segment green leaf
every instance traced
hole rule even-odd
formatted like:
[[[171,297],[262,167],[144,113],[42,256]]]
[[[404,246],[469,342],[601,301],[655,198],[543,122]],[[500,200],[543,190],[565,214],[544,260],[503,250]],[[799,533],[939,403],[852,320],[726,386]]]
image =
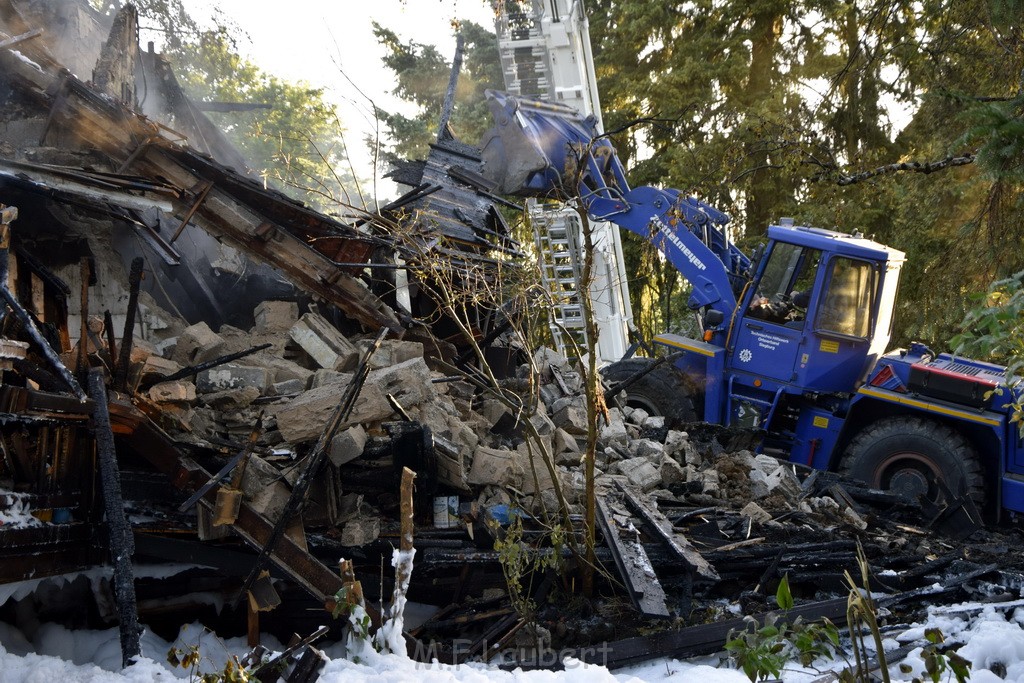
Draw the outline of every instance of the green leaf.
[[[972,663],[955,652],[947,654],[950,669],[953,671],[958,683],[964,683],[970,676],[970,671]]]
[[[794,603],[788,580],[788,574],[785,574],[779,584],[775,597],[776,601],[780,608],[787,611],[793,608]]]

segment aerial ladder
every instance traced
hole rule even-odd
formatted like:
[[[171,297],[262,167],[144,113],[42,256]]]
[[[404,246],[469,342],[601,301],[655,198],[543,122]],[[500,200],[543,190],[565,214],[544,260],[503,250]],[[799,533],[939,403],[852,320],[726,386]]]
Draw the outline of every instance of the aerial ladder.
[[[512,94],[569,107],[593,118],[596,130],[603,131],[588,25],[581,0],[508,0],[495,4],[497,37],[506,90]],[[580,294],[584,257],[581,218],[574,207],[561,203],[530,198],[527,203],[543,284],[552,302],[549,324],[556,349],[564,355],[574,356],[576,348],[587,349],[587,335]],[[590,221],[590,228],[594,247],[593,276],[589,286],[598,334],[597,349],[600,360],[605,363],[615,362],[627,354],[632,316],[619,230],[610,222]]]

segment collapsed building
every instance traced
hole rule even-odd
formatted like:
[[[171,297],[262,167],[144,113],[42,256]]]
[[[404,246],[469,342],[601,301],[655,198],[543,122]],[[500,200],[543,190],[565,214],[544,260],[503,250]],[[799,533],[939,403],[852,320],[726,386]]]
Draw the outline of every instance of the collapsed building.
[[[833,599],[861,541],[871,562],[890,570],[891,606],[970,589],[968,579],[1013,582],[1016,568],[996,563],[1007,540],[978,530],[968,542],[930,536],[919,529],[946,519],[921,519],[919,509],[892,496],[756,454],[752,436],[674,424],[635,407],[611,405],[601,418],[597,449],[600,599],[568,620],[554,598],[563,580],[553,569],[580,558],[588,411],[580,368],[553,351],[500,345],[516,318],[499,295],[474,297],[454,319],[437,300],[435,274],[450,289],[495,292],[507,260],[522,254],[497,208],[506,203],[479,173],[479,151],[443,134],[424,161],[403,165],[395,178],[412,189],[378,213],[344,220],[323,215],[263,185],[195,102],[182,91],[165,59],[138,44],[137,15],[129,5],[106,31],[96,13],[78,4],[0,0],[0,181],[4,380],[0,390],[0,594],[10,597],[0,616],[17,623],[19,607],[46,576],[63,577],[95,605],[90,624],[143,620],[153,628],[169,628],[196,616],[258,633],[260,612],[274,615],[262,625],[284,633],[309,633],[308,609],[334,608],[356,577],[376,578],[391,546],[400,543],[400,479],[404,467],[416,472],[417,569],[409,596],[443,609],[407,637],[448,642],[470,632],[468,647],[426,651],[453,661],[488,657],[515,643],[579,647],[614,640],[613,662],[625,664],[658,654],[693,654],[717,649],[734,621],[692,617],[737,596],[750,612],[767,610],[771,585],[787,573],[810,600],[804,614],[842,620],[846,599]],[[523,597],[505,585],[501,546],[511,538],[554,560],[521,569],[539,578]],[[688,626],[651,640],[632,636],[673,615]],[[367,599],[381,601],[394,579],[365,580]],[[75,580],[73,576],[115,563],[114,580]],[[520,610],[524,596],[535,605],[530,620]],[[616,619],[627,603],[634,619]]]

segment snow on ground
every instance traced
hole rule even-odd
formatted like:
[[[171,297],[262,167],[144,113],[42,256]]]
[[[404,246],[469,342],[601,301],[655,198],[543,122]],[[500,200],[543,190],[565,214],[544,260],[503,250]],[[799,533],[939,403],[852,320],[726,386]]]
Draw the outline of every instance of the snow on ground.
[[[320,678],[321,683],[659,683],[743,683],[748,679],[740,672],[720,664],[719,656],[688,661],[661,659],[612,673],[603,667],[566,659],[564,670],[508,671],[482,664],[450,665],[417,663],[403,656],[364,651],[358,661],[345,660],[339,645],[325,648],[331,658]],[[171,670],[165,659],[171,644],[147,632],[142,638],[143,660],[121,672],[118,630],[94,631],[70,631],[52,624],[38,631],[32,643],[13,627],[0,622],[0,683],[141,683],[151,681],[175,682],[188,673],[182,669]],[[974,683],[1024,682],[1024,606],[1012,608],[1005,614],[991,606],[967,604],[932,608],[927,620],[886,641],[887,648],[920,641],[926,628],[941,628],[947,642],[965,643],[958,652],[974,664],[971,679]],[[222,667],[229,655],[241,656],[247,649],[243,638],[222,640],[195,623],[184,627],[173,645],[199,644],[205,673]],[[820,661],[817,668],[788,667],[782,674],[786,683],[807,683],[820,677],[830,663]],[[911,674],[903,674],[896,663],[889,668],[893,681],[908,681],[924,669],[920,650],[916,649],[903,661],[913,669]],[[265,645],[280,651],[281,644],[264,635]]]

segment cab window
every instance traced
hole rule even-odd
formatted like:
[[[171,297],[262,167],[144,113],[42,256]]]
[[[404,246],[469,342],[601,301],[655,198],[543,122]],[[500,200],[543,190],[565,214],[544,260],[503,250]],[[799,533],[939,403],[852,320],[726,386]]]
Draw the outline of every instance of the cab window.
[[[780,242],[775,244],[768,258],[763,274],[748,308],[748,316],[792,327],[801,328],[806,317],[809,302],[821,256],[820,250]]]
[[[864,338],[869,337],[873,310],[878,284],[878,270],[872,263],[841,257],[834,257],[830,262],[825,293],[820,302],[817,314],[817,330],[853,337]]]

